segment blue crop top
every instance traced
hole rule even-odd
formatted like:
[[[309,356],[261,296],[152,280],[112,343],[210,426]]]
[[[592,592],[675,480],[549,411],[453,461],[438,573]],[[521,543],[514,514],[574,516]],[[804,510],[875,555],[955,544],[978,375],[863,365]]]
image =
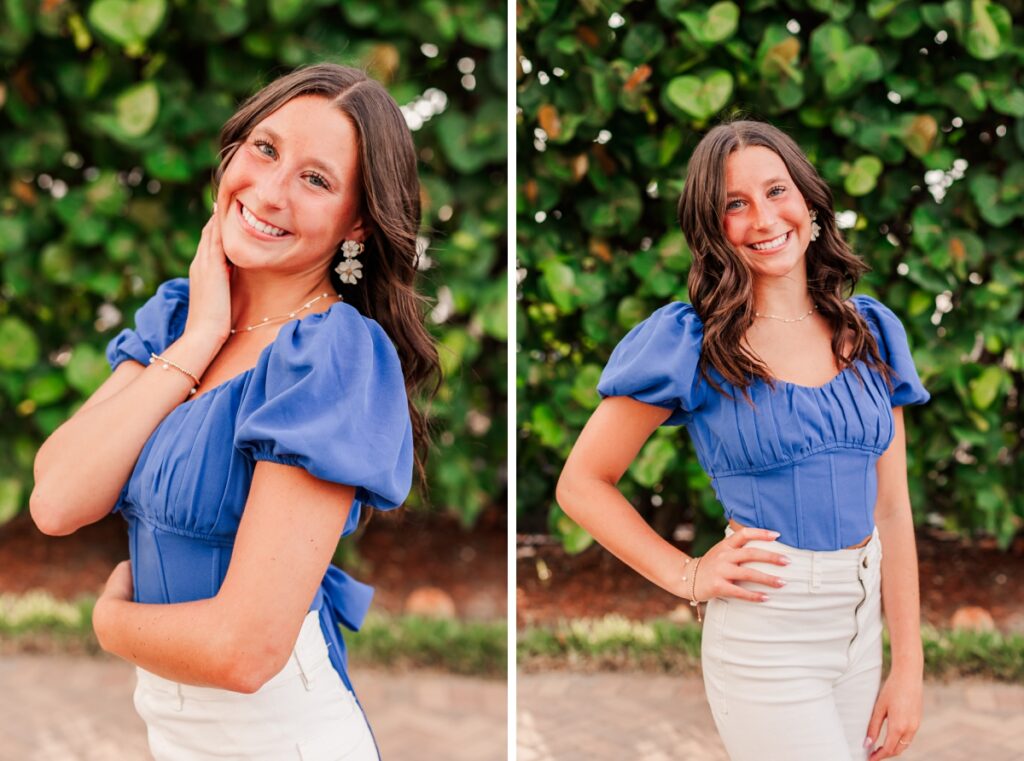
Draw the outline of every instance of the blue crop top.
[[[834,550],[853,545],[872,533],[877,489],[876,463],[894,436],[893,407],[927,402],[930,397],[917,376],[902,324],[892,311],[873,298],[857,295],[850,300],[866,320],[877,341],[881,358],[896,372],[892,394],[879,373],[856,361],[863,384],[849,367],[821,387],[809,387],[776,380],[774,389],[760,379],[748,389],[755,407],[748,405],[741,393],[711,368],[713,379],[737,400],[731,400],[711,387],[698,371],[703,325],[692,305],[676,301],[663,307],[631,330],[614,350],[597,386],[602,397],[625,396],[672,410],[664,425],[687,425],[700,463],[707,474],[727,515],[744,525],[781,531],[780,542],[807,550]]]
[[[342,535],[355,530],[363,503],[386,510],[402,503],[410,489],[413,464],[412,432],[400,360],[382,327],[342,301],[327,310],[285,323],[260,355],[254,367],[175,407],[151,433],[114,508],[128,523],[135,601],[145,603],[175,603],[215,597],[223,582],[257,462],[263,460],[301,467],[320,479],[353,486],[357,491]],[[151,352],[160,353],[182,335],[188,313],[189,285],[186,277],[166,281],[135,314],[135,328],[122,330],[106,347],[111,369],[129,359],[147,366]],[[373,590],[331,564],[309,609],[318,611],[332,665],[351,690],[338,622],[358,631],[370,604]]]

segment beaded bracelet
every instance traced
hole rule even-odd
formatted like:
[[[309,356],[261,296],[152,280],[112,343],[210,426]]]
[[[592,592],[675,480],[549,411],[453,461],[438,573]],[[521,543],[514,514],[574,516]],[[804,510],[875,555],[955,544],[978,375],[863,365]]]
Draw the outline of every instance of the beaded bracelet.
[[[189,391],[189,395],[195,394],[200,383],[199,379],[196,375],[170,360],[154,353],[150,354],[150,365],[158,360],[163,362],[162,368],[166,371],[169,367],[173,367],[191,378],[195,384]]]

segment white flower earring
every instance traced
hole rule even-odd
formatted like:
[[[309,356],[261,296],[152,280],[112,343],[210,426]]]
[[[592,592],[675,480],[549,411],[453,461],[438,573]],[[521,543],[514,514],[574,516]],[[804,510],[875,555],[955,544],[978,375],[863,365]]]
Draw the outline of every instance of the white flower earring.
[[[334,269],[343,283],[355,285],[362,276],[362,263],[354,259],[364,251],[364,244],[358,241],[350,240],[344,240],[339,248],[344,257]]]
[[[816,241],[820,235],[821,229],[820,225],[816,221],[817,217],[817,213],[816,209],[809,209],[809,215],[811,222],[810,241]]]

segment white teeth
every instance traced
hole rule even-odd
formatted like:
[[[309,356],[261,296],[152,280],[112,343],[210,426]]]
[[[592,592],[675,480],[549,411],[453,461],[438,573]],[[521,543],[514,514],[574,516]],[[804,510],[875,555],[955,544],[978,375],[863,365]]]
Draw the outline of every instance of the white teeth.
[[[279,237],[285,235],[286,231],[280,229],[270,225],[265,224],[257,219],[244,205],[241,205],[242,215],[246,222],[255,229],[263,233]]]
[[[775,248],[783,244],[788,236],[788,232],[770,241],[761,243],[751,244],[751,248],[758,250],[767,250]]]

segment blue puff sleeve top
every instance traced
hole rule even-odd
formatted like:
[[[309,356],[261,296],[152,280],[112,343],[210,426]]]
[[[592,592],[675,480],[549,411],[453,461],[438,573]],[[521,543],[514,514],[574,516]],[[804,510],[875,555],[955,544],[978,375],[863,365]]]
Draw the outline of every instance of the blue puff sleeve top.
[[[837,550],[857,543],[873,532],[877,483],[876,462],[894,438],[893,407],[926,403],[930,398],[916,372],[902,324],[892,311],[873,298],[855,295],[851,300],[874,333],[881,357],[896,373],[891,393],[882,376],[858,359],[855,363],[863,383],[849,366],[823,386],[811,387],[775,380],[774,388],[759,379],[748,389],[754,406],[747,404],[740,391],[711,368],[711,376],[734,399],[729,399],[711,387],[698,371],[703,334],[703,324],[691,304],[673,301],[633,328],[614,350],[597,386],[602,397],[627,396],[671,411],[664,425],[687,425],[699,460],[727,514],[744,525],[780,531],[782,543],[809,550]]]
[[[357,527],[362,504],[386,510],[401,505],[411,486],[413,459],[412,430],[400,361],[395,348],[381,326],[342,301],[325,310],[283,324],[254,367],[175,407],[150,435],[114,508],[127,520],[136,602],[175,603],[213,597],[223,581],[257,461],[265,460],[300,467],[318,478],[355,487],[355,497],[342,536]],[[108,344],[107,357],[112,369],[129,359],[147,366],[151,352],[159,354],[182,335],[188,311],[188,279],[166,281],[136,314],[135,329],[125,329]],[[370,604],[373,590],[331,565],[309,610],[318,610],[333,665],[351,690],[337,621],[357,631]]]

